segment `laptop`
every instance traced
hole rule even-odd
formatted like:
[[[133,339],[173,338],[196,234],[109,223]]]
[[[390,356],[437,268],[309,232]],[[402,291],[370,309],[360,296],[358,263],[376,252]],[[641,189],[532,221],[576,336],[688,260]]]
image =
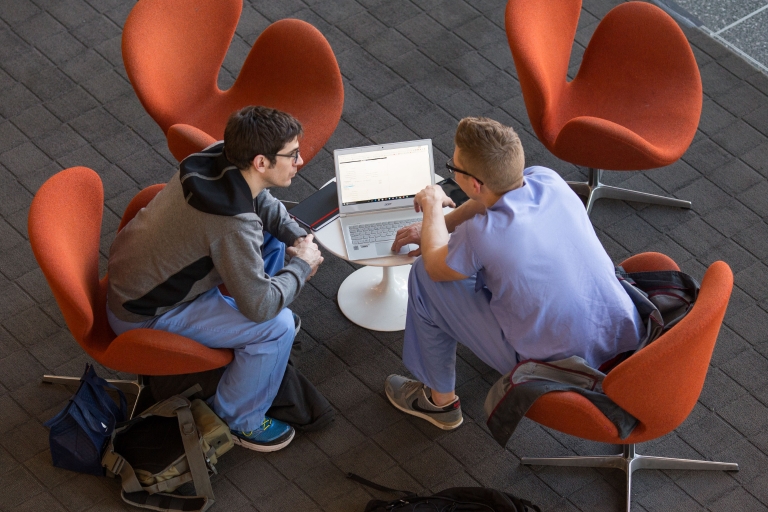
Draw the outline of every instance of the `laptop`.
[[[391,249],[397,230],[404,226],[420,221],[423,214],[414,212],[413,199],[416,194],[427,186],[435,183],[432,143],[431,139],[334,150],[334,157],[340,221],[349,261],[395,255]],[[406,254],[417,247],[411,244],[402,248],[398,254]]]

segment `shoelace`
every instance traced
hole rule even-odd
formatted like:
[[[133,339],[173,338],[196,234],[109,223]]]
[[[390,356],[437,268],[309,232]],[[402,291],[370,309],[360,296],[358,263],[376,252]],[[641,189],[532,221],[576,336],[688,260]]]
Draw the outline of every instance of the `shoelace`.
[[[414,381],[404,382],[403,386],[404,396],[411,396],[414,391],[420,390],[423,386],[422,382]]]
[[[261,430],[264,431],[268,429],[272,424],[272,419],[270,418],[265,417],[261,425]],[[247,437],[252,437],[254,432],[255,431],[242,431],[243,435]]]

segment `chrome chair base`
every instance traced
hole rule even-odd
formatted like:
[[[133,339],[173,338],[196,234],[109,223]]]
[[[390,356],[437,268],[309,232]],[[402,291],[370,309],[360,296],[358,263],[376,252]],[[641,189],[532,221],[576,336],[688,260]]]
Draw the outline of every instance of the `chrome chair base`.
[[[684,470],[739,471],[739,464],[707,461],[702,461],[648,456],[644,456],[636,453],[634,444],[623,445],[623,453],[611,456],[582,456],[543,458],[535,458],[525,457],[521,459],[522,464],[527,465],[608,468],[620,469],[625,472],[627,485],[626,500],[626,512],[630,512],[631,500],[632,475],[634,471],[645,469]]]
[[[567,182],[574,192],[583,197],[587,197],[586,206],[587,214],[591,216],[591,211],[595,202],[600,199],[617,199],[627,201],[691,209],[691,201],[683,200],[615,187],[603,184],[601,181],[603,170],[590,168],[589,167],[588,182]]]
[[[128,419],[132,419],[140,403],[140,399],[145,388],[144,376],[138,375],[136,380],[106,379],[105,380],[127,394],[135,395],[136,399],[133,405],[130,409]],[[43,375],[42,382],[48,384],[59,384],[71,386],[78,386],[80,382],[80,377],[75,377],[48,375]]]

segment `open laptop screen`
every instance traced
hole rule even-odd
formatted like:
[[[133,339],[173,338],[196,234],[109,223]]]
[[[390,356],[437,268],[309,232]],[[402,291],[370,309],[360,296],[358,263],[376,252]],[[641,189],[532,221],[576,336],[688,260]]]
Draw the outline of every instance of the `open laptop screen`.
[[[337,155],[338,174],[340,198],[340,205],[347,206],[412,198],[427,185],[431,184],[432,176],[431,154],[429,142],[422,144],[405,147],[383,148],[377,145],[368,151]]]

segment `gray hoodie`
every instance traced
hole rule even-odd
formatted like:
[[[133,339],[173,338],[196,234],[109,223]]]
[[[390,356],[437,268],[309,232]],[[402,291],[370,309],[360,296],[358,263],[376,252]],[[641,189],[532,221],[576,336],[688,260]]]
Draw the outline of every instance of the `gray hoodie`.
[[[130,322],[140,322],[161,314],[200,295],[223,282],[242,313],[257,324],[272,319],[297,296],[312,270],[305,261],[295,257],[272,278],[265,273],[261,250],[265,230],[289,246],[306,233],[287,213],[283,205],[265,189],[254,199],[242,173],[225,158],[221,142],[182,160],[178,171],[162,191],[120,231],[111,247],[108,264],[109,284],[107,300],[110,309],[119,319]]]

